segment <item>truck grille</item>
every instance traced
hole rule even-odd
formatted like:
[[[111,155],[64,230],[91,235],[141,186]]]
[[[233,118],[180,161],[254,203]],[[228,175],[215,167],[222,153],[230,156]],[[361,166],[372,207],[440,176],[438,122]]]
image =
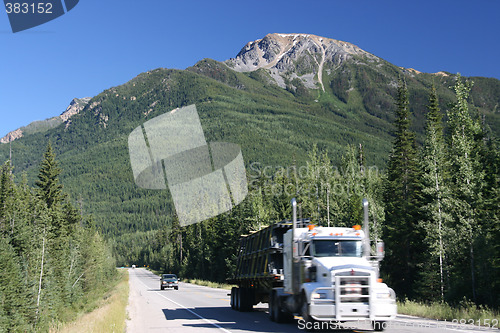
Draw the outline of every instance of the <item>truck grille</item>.
[[[370,295],[370,281],[369,276],[336,276],[336,282],[338,283],[338,287],[337,291],[339,294],[339,299],[340,303],[368,303]]]

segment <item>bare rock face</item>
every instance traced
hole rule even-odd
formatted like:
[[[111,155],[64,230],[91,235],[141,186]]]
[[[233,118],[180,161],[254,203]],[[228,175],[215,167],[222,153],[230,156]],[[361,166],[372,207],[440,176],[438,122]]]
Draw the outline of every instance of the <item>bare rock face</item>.
[[[326,66],[330,68],[341,64],[354,56],[360,56],[372,61],[379,61],[377,57],[350,43],[308,34],[275,34],[267,34],[263,39],[256,40],[245,45],[235,58],[230,59],[225,62],[228,67],[240,72],[249,72],[262,68],[266,69],[278,85],[284,88],[287,80],[301,79],[305,86],[309,88],[320,88],[324,89],[322,79],[323,70]]]
[[[87,104],[90,100],[92,98],[88,97],[86,97],[81,99],[75,98],[73,99],[70,104],[64,112],[59,116],[63,122],[67,122],[70,117],[74,115],[79,113]]]
[[[8,133],[7,135],[0,139],[0,143],[8,143],[15,140],[20,138],[23,136],[23,132],[21,129],[17,129]]]
[[[40,121],[35,121],[26,126],[20,128],[10,132],[2,138],[0,138],[0,143],[8,143],[23,137],[23,135],[31,134],[48,130],[48,129],[56,127],[62,123],[66,123],[66,127],[68,127],[71,121],[70,118],[84,109],[85,106],[87,105],[91,98],[89,97],[79,99],[75,97],[67,108],[61,115],[44,120]]]

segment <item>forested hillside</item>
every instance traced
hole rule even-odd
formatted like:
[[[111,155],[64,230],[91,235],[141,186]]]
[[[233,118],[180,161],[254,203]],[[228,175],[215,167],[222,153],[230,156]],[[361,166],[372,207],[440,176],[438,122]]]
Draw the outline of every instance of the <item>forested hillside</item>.
[[[499,141],[470,109],[469,93],[472,82],[459,78],[454,87],[456,99],[444,112],[440,110],[435,88],[429,89],[423,145],[416,144],[416,133],[411,130],[411,103],[406,84],[401,79],[395,101],[395,137],[386,172],[367,166],[363,147],[348,146],[337,166],[325,150],[320,150],[314,145],[311,149],[304,167],[292,164],[272,174],[254,170],[249,175],[251,191],[246,200],[230,212],[201,223],[180,228],[177,221],[165,226],[157,233],[137,259],[161,271],[178,273],[182,276],[223,282],[232,275],[239,244],[238,236],[291,216],[290,200],[294,197],[298,199],[300,212],[319,225],[351,226],[362,222],[362,198],[367,198],[370,204],[371,240],[382,238],[386,243],[386,257],[382,264],[382,275],[401,300],[408,298],[427,302],[444,301],[454,304],[468,300],[478,304],[496,307],[500,305],[499,263],[500,251],[498,240],[500,236],[500,158]]]
[[[237,72],[224,63],[206,59],[185,70],[157,69],[142,73],[125,84],[108,89],[91,99],[80,112],[58,126],[29,134],[8,144],[0,144],[0,161],[11,161],[12,174],[19,187],[24,176],[27,188],[36,186],[43,152],[50,141],[58,157],[62,171],[59,178],[69,196],[64,200],[85,216],[92,216],[95,227],[110,243],[118,265],[151,265],[181,272],[187,276],[224,280],[230,274],[239,234],[289,216],[288,204],[291,196],[302,197],[303,213],[322,223],[327,219],[327,193],[330,210],[329,220],[336,225],[348,225],[361,218],[360,199],[367,195],[372,204],[375,234],[388,236],[387,280],[397,283],[399,278],[404,279],[397,293],[411,297],[419,295],[420,270],[438,260],[439,277],[430,271],[434,287],[429,295],[451,293],[467,289],[467,297],[479,299],[482,286],[497,263],[483,256],[498,250],[490,241],[497,227],[487,228],[484,221],[496,221],[495,209],[498,168],[496,147],[494,138],[500,136],[500,80],[485,78],[471,78],[474,82],[467,96],[467,113],[473,120],[474,162],[464,167],[451,156],[472,155],[469,151],[453,151],[463,117],[452,118],[458,95],[454,88],[460,77],[449,73],[428,74],[400,68],[373,56],[354,55],[338,63],[324,62],[321,73],[306,73],[317,86],[311,86],[293,74],[301,74],[321,56],[311,52],[311,59],[296,58],[294,69],[284,81],[284,88],[273,82],[271,72],[264,68],[249,72]],[[196,105],[207,141],[224,141],[241,145],[251,191],[247,199],[230,213],[189,228],[179,228],[169,191],[144,190],[135,185],[130,164],[127,139],[131,131],[148,120],[177,108],[192,104]],[[434,86],[436,98],[433,107],[443,110],[444,143],[440,147],[450,164],[440,190],[450,191],[439,193],[442,221],[435,223],[433,205],[421,203],[433,196],[429,178],[421,175],[430,165],[420,165],[429,139],[427,114],[430,92]],[[407,197],[412,200],[403,205],[390,195],[401,182],[391,149],[401,135],[399,126],[392,125],[400,116],[398,77],[404,80],[408,99],[405,133],[412,133],[409,145],[414,146],[413,179],[422,180]],[[469,236],[456,243],[447,238],[457,220],[461,221],[459,234]],[[459,184],[467,172],[478,177],[467,180],[475,184],[472,188]],[[467,269],[475,273],[462,276],[463,288],[450,282]],[[467,264],[458,267],[455,263],[458,255],[467,257]],[[406,253],[397,253],[401,243],[412,245]],[[390,267],[391,262],[409,266],[400,271]],[[432,250],[428,257],[421,255],[423,243]],[[459,192],[466,196],[445,202]],[[429,233],[436,223],[439,232]],[[448,165],[439,159],[435,165]],[[445,253],[444,245],[452,249]],[[496,303],[491,298],[483,302]]]
[[[3,164],[0,171],[0,332],[19,332],[48,331],[49,327],[59,322],[70,320],[85,307],[91,295],[104,292],[107,285],[116,275],[115,262],[108,246],[90,218],[82,215],[80,211],[71,204],[58,179],[60,172],[54,153],[49,145],[39,169],[35,187],[29,186],[26,177],[15,178],[9,161]]]
[[[455,83],[456,75],[415,74],[382,61],[376,67],[346,62],[341,69],[324,71],[325,90],[301,88],[298,81],[296,89],[284,89],[269,82],[268,73],[263,69],[247,73],[235,72],[222,63],[207,59],[186,70],[159,69],[141,74],[124,85],[111,88],[92,98],[80,113],[71,117],[70,121],[48,131],[28,135],[9,144],[0,144],[0,156],[5,162],[11,154],[14,174],[19,176],[26,171],[29,184],[34,185],[41,154],[50,139],[58,155],[63,171],[60,178],[70,196],[69,200],[86,214],[92,214],[99,229],[112,241],[119,264],[129,264],[138,257],[157,229],[172,222],[172,207],[169,193],[140,189],[134,185],[128,153],[127,137],[132,130],[147,120],[181,106],[196,104],[207,140],[233,142],[241,146],[247,169],[253,164],[273,169],[293,164],[305,165],[308,153],[314,144],[321,150],[327,150],[334,165],[339,165],[347,145],[363,145],[367,165],[385,169],[393,135],[391,124],[394,117],[397,75],[403,75],[407,83],[411,104],[413,130],[419,143],[423,141],[424,113],[428,89],[435,83],[440,107],[445,108],[453,99],[453,92],[449,87]],[[500,85],[498,80],[477,78],[471,92],[471,112],[482,117],[485,123],[498,136],[500,118],[495,107],[500,97]]]

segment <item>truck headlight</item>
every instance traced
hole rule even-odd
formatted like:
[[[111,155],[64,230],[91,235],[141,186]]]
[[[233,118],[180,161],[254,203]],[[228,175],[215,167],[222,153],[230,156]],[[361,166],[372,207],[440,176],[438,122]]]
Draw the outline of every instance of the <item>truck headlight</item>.
[[[380,292],[376,294],[377,298],[382,299],[390,299],[391,297],[391,296],[390,292]]]
[[[326,299],[327,297],[326,293],[313,293],[312,296],[313,299]]]

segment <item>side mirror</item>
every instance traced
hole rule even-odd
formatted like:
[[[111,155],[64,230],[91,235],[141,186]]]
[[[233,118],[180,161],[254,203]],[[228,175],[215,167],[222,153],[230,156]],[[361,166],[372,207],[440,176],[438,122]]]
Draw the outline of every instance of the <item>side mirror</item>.
[[[385,256],[384,243],[383,241],[377,241],[376,246],[376,257],[378,260],[382,260],[384,257]]]

